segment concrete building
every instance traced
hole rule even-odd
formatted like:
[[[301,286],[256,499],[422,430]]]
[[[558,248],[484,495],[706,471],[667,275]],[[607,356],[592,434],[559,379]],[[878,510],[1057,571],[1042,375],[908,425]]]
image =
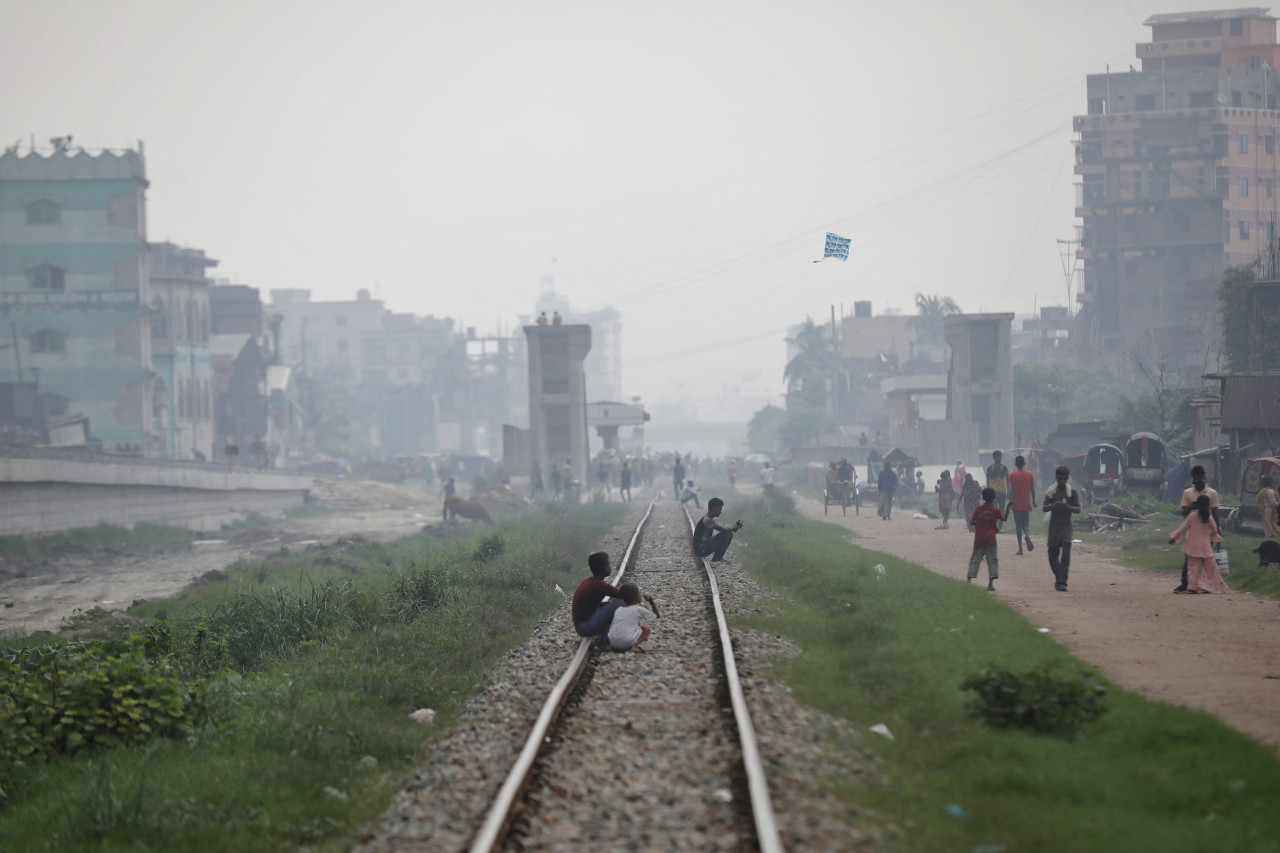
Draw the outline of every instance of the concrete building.
[[[623,389],[621,342],[622,322],[617,310],[609,307],[594,311],[580,311],[573,308],[566,296],[555,292],[554,278],[546,276],[541,281],[541,294],[534,313],[546,311],[548,318],[559,312],[565,324],[584,324],[591,327],[591,344],[585,367],[588,400],[626,400]]]
[[[182,247],[166,242],[151,245],[149,264],[149,313],[156,416],[162,455],[179,459],[213,458],[213,377],[210,359],[210,283],[205,271],[219,263],[200,250]]]
[[[310,291],[305,289],[277,289],[271,291],[271,303],[266,310],[268,316],[279,315],[279,342],[281,363],[300,366],[307,375],[329,381],[359,382],[364,379],[364,340],[377,340],[384,328],[383,318],[386,311],[383,301],[371,298],[368,289],[357,290],[356,300],[312,302]]]
[[[530,422],[528,455],[531,462],[538,461],[545,473],[550,470],[549,465],[570,460],[573,478],[584,483],[588,481],[589,441],[586,410],[587,396],[584,363],[592,345],[592,328],[584,324],[565,325],[528,325],[524,327],[527,342]]]
[[[1155,15],[1146,20],[1152,39],[1136,45],[1141,68],[1087,77],[1087,114],[1075,117],[1078,186],[1076,205],[1083,276],[1078,323],[1081,357],[1118,364],[1139,357],[1178,355],[1183,367],[1198,371],[1217,363],[1221,336],[1215,286],[1225,266],[1254,261],[1276,229],[1280,167],[1276,128],[1280,120],[1280,46],[1276,42],[1276,22],[1264,8]]]
[[[1009,449],[1014,446],[1012,351],[1011,338],[1013,314],[954,314],[945,318],[946,341],[952,353],[948,381],[947,420],[973,430],[974,450]],[[962,457],[966,460],[977,457],[969,454]]]
[[[0,353],[0,381],[36,383],[43,411],[47,417],[77,414],[88,418],[92,436],[107,449],[158,455],[164,452],[167,440],[154,404],[146,231],[144,149],[89,153],[72,145],[69,138],[53,140],[50,149],[21,151],[17,145],[0,155],[0,305],[8,353]]]

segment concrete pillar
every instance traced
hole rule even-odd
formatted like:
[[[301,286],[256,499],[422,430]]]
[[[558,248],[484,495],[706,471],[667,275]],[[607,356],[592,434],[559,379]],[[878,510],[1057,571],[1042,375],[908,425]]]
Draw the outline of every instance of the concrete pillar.
[[[591,326],[583,324],[553,326],[529,325],[524,327],[527,340],[529,379],[530,433],[532,458],[540,461],[546,471],[551,464],[561,464],[569,458],[574,479],[588,483],[589,456],[584,361],[591,348]]]

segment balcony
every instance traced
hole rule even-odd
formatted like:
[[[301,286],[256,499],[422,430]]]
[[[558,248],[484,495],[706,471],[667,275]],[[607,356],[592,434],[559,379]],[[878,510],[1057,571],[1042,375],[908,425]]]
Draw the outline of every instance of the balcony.
[[[1227,38],[1219,36],[1203,38],[1171,40],[1137,43],[1135,47],[1135,57],[1141,60],[1147,60],[1163,58],[1180,58],[1201,55],[1220,54],[1226,44]],[[1238,36],[1235,41],[1241,41]]]

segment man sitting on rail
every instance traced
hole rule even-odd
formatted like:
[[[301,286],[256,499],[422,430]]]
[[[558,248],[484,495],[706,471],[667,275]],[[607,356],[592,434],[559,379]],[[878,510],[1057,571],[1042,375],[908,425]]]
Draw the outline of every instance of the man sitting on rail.
[[[589,554],[588,564],[592,576],[583,580],[576,589],[572,601],[572,617],[577,634],[584,637],[606,637],[615,612],[623,603],[620,589],[603,580],[609,576],[611,568],[608,553],[600,551]],[[603,599],[612,596],[612,601],[602,605]]]
[[[734,533],[741,529],[743,523],[740,519],[731,527],[719,524],[716,520],[722,512],[724,503],[721,498],[713,498],[708,501],[706,514],[698,523],[693,532],[693,546],[696,556],[701,557],[712,555],[711,563],[721,561],[732,540]]]

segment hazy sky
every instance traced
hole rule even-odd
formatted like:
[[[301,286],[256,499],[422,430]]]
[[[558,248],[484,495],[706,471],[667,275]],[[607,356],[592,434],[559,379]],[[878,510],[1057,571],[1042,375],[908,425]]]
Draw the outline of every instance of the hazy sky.
[[[394,310],[451,317],[485,332],[508,330],[533,308],[544,275],[580,309],[614,306],[623,317],[625,391],[655,402],[725,380],[780,394],[786,328],[810,315],[820,321],[861,299],[911,312],[915,291],[951,296],[967,311],[1018,311],[1067,301],[1058,239],[1075,235],[1071,116],[1085,112],[1085,74],[1128,69],[1150,14],[1218,7],[1188,2],[910,2],[687,0],[644,2],[341,0],[0,0],[0,145],[69,134],[89,148],[147,146],[150,238],[201,248],[222,262],[214,274],[262,289],[311,288],[314,299],[346,299],[369,287]],[[817,263],[827,229],[853,239],[850,261]]]

